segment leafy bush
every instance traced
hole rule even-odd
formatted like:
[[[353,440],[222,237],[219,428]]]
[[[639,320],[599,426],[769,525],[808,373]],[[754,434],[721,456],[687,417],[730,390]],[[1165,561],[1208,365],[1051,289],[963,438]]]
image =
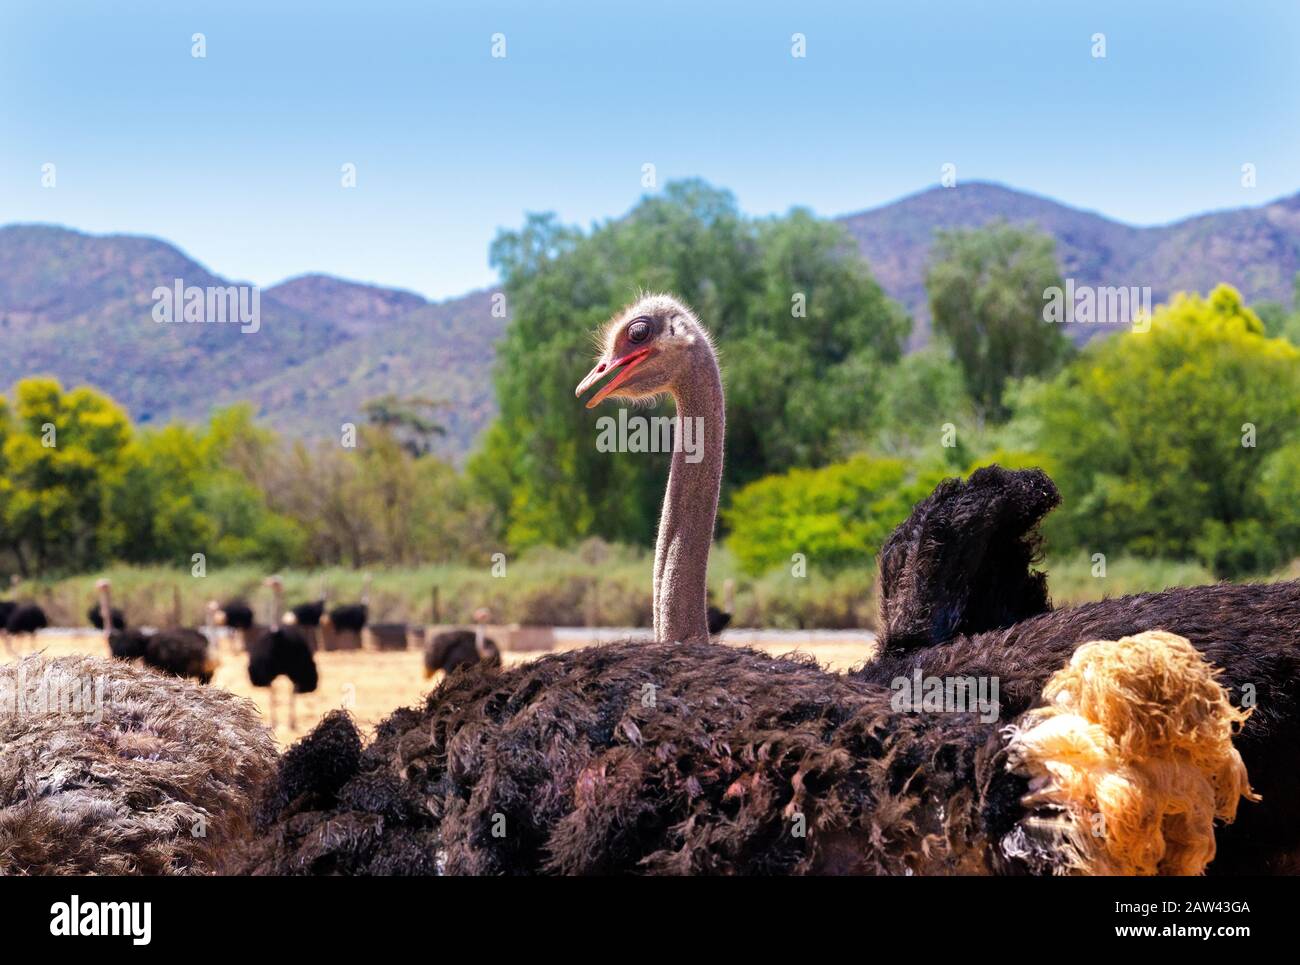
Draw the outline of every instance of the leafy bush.
[[[746,573],[757,574],[774,567],[789,567],[798,553],[810,567],[825,570],[871,565],[876,551],[895,526],[907,516],[913,504],[929,492],[945,474],[939,467],[916,473],[901,459],[859,456],[818,469],[796,469],[784,474],[766,477],[737,491],[722,516],[731,533],[728,543]]]
[[[1266,480],[1291,495],[1287,467],[1300,468],[1292,443],[1300,439],[1300,350],[1285,340],[1268,338],[1259,319],[1229,286],[1219,286],[1207,297],[1181,295],[1155,311],[1149,332],[1136,331],[1097,341],[1051,382],[1026,388],[1019,396],[1017,417],[1030,425],[1035,448],[1046,455],[1065,500],[1046,527],[1055,551],[1083,550],[1116,555],[1125,552],[1147,557],[1197,558],[1222,578],[1264,572],[1300,550],[1300,532],[1294,507],[1271,495]]]

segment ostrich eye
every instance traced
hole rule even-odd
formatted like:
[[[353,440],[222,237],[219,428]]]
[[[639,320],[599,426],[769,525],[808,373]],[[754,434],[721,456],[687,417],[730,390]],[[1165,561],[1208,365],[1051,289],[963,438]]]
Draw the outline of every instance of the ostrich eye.
[[[628,339],[634,343],[639,343],[643,342],[650,336],[651,330],[650,325],[647,321],[641,320],[636,320],[628,328]]]

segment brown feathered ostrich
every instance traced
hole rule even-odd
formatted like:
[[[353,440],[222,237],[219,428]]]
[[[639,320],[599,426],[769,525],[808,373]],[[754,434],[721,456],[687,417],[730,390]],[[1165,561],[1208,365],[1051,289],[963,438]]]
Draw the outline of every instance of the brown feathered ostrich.
[[[1231,737],[1241,720],[1208,666],[1186,641],[1159,632],[1084,646],[1037,689],[1045,705],[1004,721],[996,707],[912,695],[909,676],[885,683],[825,671],[812,663],[708,642],[705,578],[722,468],[723,395],[712,343],[690,310],[668,296],[648,296],[615,318],[601,333],[602,358],[578,387],[579,395],[611,376],[590,402],[672,395],[704,445],[699,463],[674,452],[656,548],[654,598],[655,642],[614,644],[555,654],[501,673],[473,666],[448,678],[419,708],[398,711],[379,726],[375,741],[363,754],[356,727],[342,714],[332,714],[287,754],[248,870],[258,873],[798,873],[1197,872],[1214,855],[1214,819],[1231,819],[1250,791]],[[1101,782],[1124,774],[1122,793],[1098,794]],[[1094,836],[1097,812],[1111,833]]]
[[[426,644],[424,652],[425,679],[432,679],[439,671],[447,675],[462,667],[468,667],[481,663],[493,667],[500,667],[502,662],[500,650],[495,641],[487,637],[485,624],[492,614],[485,608],[478,608],[474,614],[476,625],[475,630],[452,630],[437,634]]]
[[[274,775],[276,748],[251,701],[114,659],[83,656],[51,657],[35,654],[0,667],[0,874],[85,875],[230,873],[237,865],[238,848],[252,831],[254,807],[263,783]]]

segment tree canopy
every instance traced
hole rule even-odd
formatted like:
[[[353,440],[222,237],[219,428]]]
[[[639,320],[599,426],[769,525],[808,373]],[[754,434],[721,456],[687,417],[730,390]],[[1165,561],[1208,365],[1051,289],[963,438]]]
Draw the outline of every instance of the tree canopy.
[[[1002,397],[1008,381],[1053,372],[1070,353],[1070,344],[1059,327],[1044,321],[1044,291],[1062,285],[1056,262],[1053,239],[1041,232],[997,222],[985,228],[940,232],[925,282],[935,331],[948,338],[971,397],[989,418],[1001,421],[1008,413]]]
[[[1269,338],[1260,319],[1229,286],[1220,286],[1207,296],[1180,295],[1155,311],[1149,332],[1134,331],[1096,342],[1049,383],[1028,387],[1018,403],[1018,417],[1030,426],[1036,449],[1046,455],[1065,500],[1048,526],[1057,544],[1106,553],[1124,550],[1143,556],[1198,557],[1222,577],[1264,571],[1300,549],[1289,472],[1300,467],[1300,351],[1282,338]]]

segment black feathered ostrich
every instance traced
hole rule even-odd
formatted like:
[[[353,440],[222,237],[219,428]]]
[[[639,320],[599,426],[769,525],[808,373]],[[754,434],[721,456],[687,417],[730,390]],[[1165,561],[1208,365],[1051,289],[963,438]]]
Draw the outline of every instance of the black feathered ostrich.
[[[87,611],[87,619],[96,630],[102,631],[105,625],[101,605],[97,602],[89,607]],[[111,629],[119,631],[126,629],[125,615],[120,608],[112,607],[110,615]]]
[[[1031,569],[1037,554],[1036,524],[1060,502],[1055,484],[1040,470],[1013,472],[993,467],[975,472],[967,482],[948,480],[917,507],[887,542],[880,555],[881,654],[855,674],[861,680],[880,683],[917,672],[924,676],[977,675],[1001,680],[1001,720],[1009,721],[1038,703],[1045,682],[1065,664],[1085,640],[1121,638],[1154,627],[1184,637],[1216,668],[1236,705],[1253,710],[1236,742],[1262,801],[1245,809],[1240,820],[1220,832],[1212,873],[1300,873],[1300,777],[1292,750],[1300,741],[1300,582],[1189,587],[1108,599],[1053,611],[1044,574]]]
[[[233,599],[217,606],[213,600],[214,609],[214,620],[216,625],[230,628],[236,630],[246,630],[252,627],[254,623],[254,613],[252,607],[245,601],[241,599]]]
[[[169,675],[190,678],[204,684],[210,683],[217,666],[215,647],[204,633],[194,628],[177,626],[156,630],[133,629],[128,627],[123,614],[122,626],[105,631],[104,627],[115,627],[114,612],[111,602],[111,580],[101,579],[96,582],[100,613],[99,629],[103,632],[111,654],[122,660],[139,660],[146,666]]]
[[[349,633],[359,635],[366,625],[369,617],[369,599],[371,583],[371,575],[367,572],[363,577],[361,598],[358,603],[341,605],[328,611],[320,620],[323,625],[330,626],[337,632]]]
[[[292,682],[292,689],[289,699],[289,728],[296,731],[296,694],[314,692],[318,685],[318,673],[311,646],[301,626],[280,624],[280,617],[283,607],[283,583],[278,577],[267,578],[266,585],[272,590],[274,624],[250,644],[248,669],[250,681],[254,686],[267,688],[271,726],[275,728],[277,716],[274,683],[278,677],[285,676]]]
[[[424,653],[425,678],[429,679],[439,672],[449,674],[462,667],[474,666],[480,663],[492,667],[500,667],[502,662],[500,651],[495,641],[486,636],[485,625],[491,614],[484,607],[475,611],[476,630],[448,630],[436,635],[426,645]]]
[[[347,717],[333,713],[287,755],[249,871],[260,873],[1045,873],[1196,873],[1214,856],[1216,818],[1229,820],[1250,790],[1231,736],[1243,719],[1201,655],[1185,639],[1147,631],[1119,641],[1078,637],[1047,679],[1007,679],[1008,689],[1033,691],[1032,707],[1011,714],[956,698],[936,709],[905,690],[911,675],[883,681],[825,671],[811,662],[709,643],[705,577],[721,476],[724,408],[720,376],[710,338],[689,310],[668,296],[647,296],[613,319],[601,334],[602,358],[578,387],[579,395],[608,378],[589,403],[673,394],[680,419],[694,419],[704,458],[673,454],[655,556],[654,642],[613,644],[554,654],[501,673],[471,666],[450,677],[418,708],[398,711],[380,725],[368,750]],[[1005,573],[1011,585],[1026,581],[1026,574]],[[1107,834],[1093,834],[1099,812]]]
[[[8,648],[12,654],[17,650],[16,641],[24,639],[32,639],[37,631],[50,626],[44,610],[38,605],[33,603],[13,603],[6,616],[3,628]]]
[[[284,614],[283,622],[313,629],[319,627],[325,617],[328,604],[328,591],[322,584],[321,594],[318,599],[297,604],[293,606]]]

